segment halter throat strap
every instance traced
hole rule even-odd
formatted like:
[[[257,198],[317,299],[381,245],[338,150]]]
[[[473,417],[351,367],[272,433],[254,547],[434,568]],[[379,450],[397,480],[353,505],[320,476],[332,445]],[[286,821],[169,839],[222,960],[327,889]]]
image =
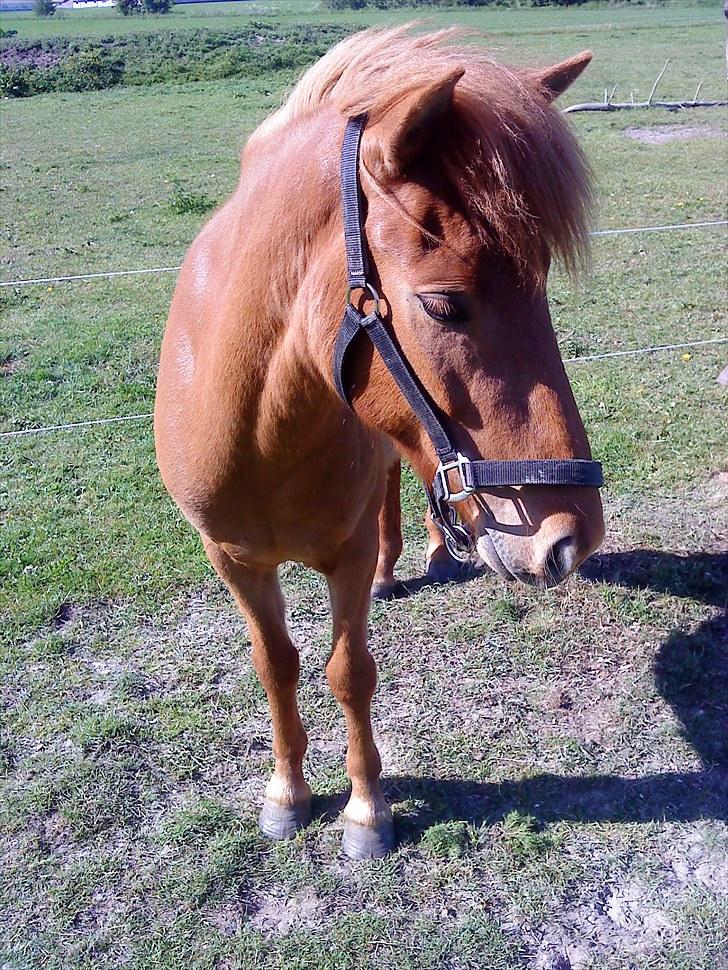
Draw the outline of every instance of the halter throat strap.
[[[351,378],[347,372],[353,347],[363,333],[370,340],[430,439],[440,464],[428,493],[432,517],[443,531],[451,553],[462,552],[467,542],[465,530],[457,524],[457,518],[451,505],[467,498],[475,492],[504,486],[533,485],[599,487],[604,483],[600,462],[583,459],[530,459],[516,460],[470,459],[455,448],[447,428],[454,423],[442,412],[423,386],[391,334],[379,312],[379,296],[370,279],[368,255],[364,235],[359,177],[359,151],[367,117],[363,115],[348,120],[341,152],[341,192],[347,267],[347,303],[335,345],[333,363],[334,384],[341,399],[351,408]],[[353,290],[367,290],[374,301],[374,310],[365,316],[350,302]]]

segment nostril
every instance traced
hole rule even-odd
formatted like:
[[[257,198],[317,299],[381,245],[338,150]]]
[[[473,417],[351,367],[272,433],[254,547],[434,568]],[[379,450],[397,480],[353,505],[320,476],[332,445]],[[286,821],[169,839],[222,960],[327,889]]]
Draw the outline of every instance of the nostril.
[[[572,572],[577,560],[576,545],[573,536],[568,535],[560,539],[553,544],[547,556],[544,569],[547,579],[555,583],[559,582]]]

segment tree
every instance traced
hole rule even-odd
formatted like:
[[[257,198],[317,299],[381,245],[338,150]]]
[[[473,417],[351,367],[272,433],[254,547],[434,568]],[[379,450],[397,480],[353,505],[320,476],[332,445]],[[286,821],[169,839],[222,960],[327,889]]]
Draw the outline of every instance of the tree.
[[[34,0],[33,5],[33,12],[36,16],[45,17],[53,16],[56,8],[54,0]]]
[[[142,5],[141,0],[114,0],[116,8],[123,16],[127,16],[131,14],[142,12]]]
[[[114,0],[116,8],[123,16],[139,13],[164,14],[168,13],[173,4],[173,0]]]

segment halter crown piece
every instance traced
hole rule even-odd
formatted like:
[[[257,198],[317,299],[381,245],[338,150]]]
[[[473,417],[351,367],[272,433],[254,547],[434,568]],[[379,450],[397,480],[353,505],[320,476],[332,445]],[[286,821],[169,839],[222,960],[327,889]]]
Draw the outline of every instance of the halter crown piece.
[[[466,529],[458,522],[457,514],[451,505],[462,501],[474,493],[502,486],[525,485],[550,485],[600,487],[603,483],[602,465],[597,461],[582,459],[535,459],[513,460],[471,459],[455,448],[446,430],[453,422],[443,414],[421,383],[387,329],[379,311],[379,297],[368,277],[369,269],[360,207],[359,150],[367,116],[361,115],[348,121],[341,151],[341,187],[348,282],[347,303],[334,348],[333,373],[336,390],[346,405],[351,406],[346,368],[348,352],[362,330],[371,341],[407,401],[430,438],[439,462],[433,483],[427,490],[431,516],[443,533],[449,551],[457,559],[467,559],[473,544]],[[365,316],[350,302],[353,290],[367,290],[374,302],[374,310]],[[457,474],[460,482],[454,488],[451,484],[450,474]]]

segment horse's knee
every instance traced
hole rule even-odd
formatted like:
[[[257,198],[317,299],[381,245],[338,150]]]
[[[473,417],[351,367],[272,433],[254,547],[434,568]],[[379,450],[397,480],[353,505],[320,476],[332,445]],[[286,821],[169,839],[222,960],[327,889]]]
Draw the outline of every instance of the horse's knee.
[[[326,666],[327,679],[333,694],[343,707],[355,708],[363,704],[368,705],[375,691],[377,676],[376,663],[368,650],[364,649],[355,654],[341,650],[335,650]]]
[[[290,640],[286,638],[274,644],[267,642],[254,642],[252,653],[252,662],[259,679],[267,691],[280,691],[295,690],[299,680],[300,672],[300,664],[299,653]]]

